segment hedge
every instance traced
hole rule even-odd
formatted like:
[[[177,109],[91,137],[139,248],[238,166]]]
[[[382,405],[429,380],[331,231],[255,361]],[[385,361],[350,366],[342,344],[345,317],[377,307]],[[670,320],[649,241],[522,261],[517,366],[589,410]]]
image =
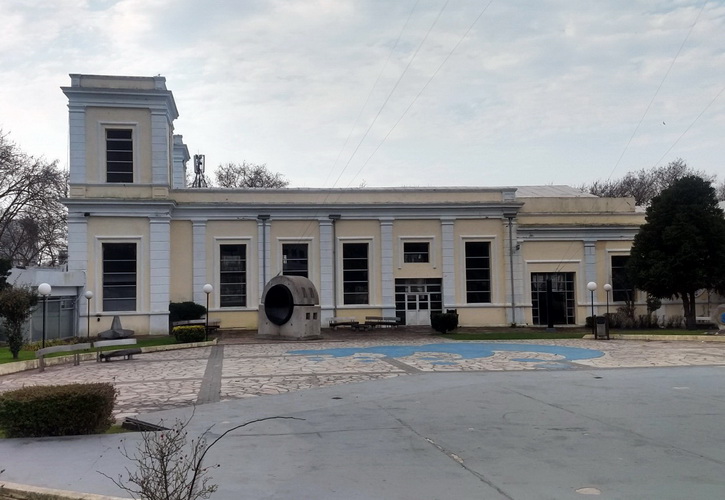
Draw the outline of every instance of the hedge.
[[[188,326],[178,326],[173,328],[172,332],[177,341],[181,343],[203,342],[206,338],[205,326],[195,325],[190,325]]]
[[[0,394],[0,427],[8,438],[23,437],[58,436],[93,434],[105,432],[113,423],[113,411],[116,395],[116,390],[111,383],[91,383],[28,387]]]

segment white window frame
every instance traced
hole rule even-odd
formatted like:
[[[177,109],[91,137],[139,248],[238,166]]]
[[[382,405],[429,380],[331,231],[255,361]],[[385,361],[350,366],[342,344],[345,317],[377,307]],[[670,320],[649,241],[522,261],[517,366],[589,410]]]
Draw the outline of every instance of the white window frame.
[[[95,260],[95,290],[93,308],[100,316],[129,315],[137,314],[145,311],[146,287],[146,263],[145,239],[139,235],[130,235],[121,237],[99,236],[95,236],[94,247],[94,253],[97,257]],[[103,243],[136,243],[136,309],[133,311],[103,311]]]
[[[403,266],[414,265],[429,265],[434,269],[438,268],[436,262],[437,256],[435,249],[435,236],[400,236],[398,239],[398,246],[399,250],[398,255],[398,269],[402,269]],[[409,262],[405,262],[405,253],[404,249],[405,243],[428,243],[429,255],[429,261],[417,263]]]
[[[375,244],[375,238],[371,237],[367,238],[363,237],[338,237],[336,244],[336,268],[337,272],[336,281],[336,291],[338,308],[353,308],[365,309],[375,307],[377,296],[378,271],[376,266],[375,253],[376,249]],[[344,271],[343,262],[343,245],[349,243],[366,243],[368,246],[368,304],[344,304],[344,281],[343,277]]]
[[[288,244],[307,244],[308,250],[308,278],[313,282],[314,273],[316,269],[314,268],[313,249],[314,238],[310,237],[301,238],[295,237],[277,237],[277,273],[282,274],[283,272],[283,245]]]
[[[102,184],[110,185],[139,184],[139,151],[138,122],[121,121],[117,122],[113,121],[98,121],[98,135],[98,182]],[[131,183],[113,183],[107,182],[107,156],[106,133],[107,129],[118,129],[131,130],[133,154],[133,178]]]
[[[251,246],[252,238],[222,237],[214,238],[214,269],[213,282],[214,290],[211,307],[224,311],[229,311],[248,310],[253,308],[249,305],[257,302],[256,297],[252,297],[251,293],[253,289],[250,285],[254,276],[252,272],[251,257]],[[245,272],[245,289],[246,305],[242,306],[226,307],[222,307],[220,302],[221,280],[221,252],[220,245],[245,245],[245,263],[246,267]]]

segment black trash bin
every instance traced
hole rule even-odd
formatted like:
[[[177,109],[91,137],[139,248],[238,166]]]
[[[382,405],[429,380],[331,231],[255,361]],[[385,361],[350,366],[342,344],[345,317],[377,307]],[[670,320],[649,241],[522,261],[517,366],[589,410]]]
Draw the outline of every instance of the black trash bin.
[[[595,339],[604,339],[609,340],[609,332],[608,323],[605,316],[596,316],[595,320],[596,326],[595,335]]]

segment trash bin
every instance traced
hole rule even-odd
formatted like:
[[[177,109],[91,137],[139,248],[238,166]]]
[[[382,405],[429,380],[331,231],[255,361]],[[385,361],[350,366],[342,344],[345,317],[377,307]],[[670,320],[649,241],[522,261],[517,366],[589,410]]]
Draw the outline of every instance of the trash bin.
[[[596,325],[596,329],[595,338],[598,339],[609,339],[609,330],[607,321],[605,316],[596,316],[595,321]]]

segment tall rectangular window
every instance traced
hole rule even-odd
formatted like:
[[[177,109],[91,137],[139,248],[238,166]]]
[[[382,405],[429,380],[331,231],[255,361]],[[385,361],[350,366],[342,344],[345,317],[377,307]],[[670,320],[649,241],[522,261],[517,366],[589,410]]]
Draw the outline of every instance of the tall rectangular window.
[[[428,263],[430,260],[429,242],[403,242],[403,259],[405,263]]]
[[[225,244],[220,246],[220,258],[219,295],[220,307],[243,307],[247,306],[246,289],[246,245],[242,244]]]
[[[133,142],[131,129],[106,129],[106,181],[109,183],[133,183]]]
[[[343,304],[369,304],[369,276],[368,247],[368,243],[343,243],[342,248],[343,290]]]
[[[626,268],[627,263],[629,259],[629,255],[615,256],[611,256],[612,295],[612,300],[615,302],[625,302],[632,301],[634,296],[634,291],[629,279]]]
[[[301,276],[309,279],[308,258],[308,246],[305,242],[301,244],[282,244],[283,274],[287,275]]]
[[[137,269],[137,243],[102,243],[103,265],[103,311],[136,311]]]
[[[470,241],[465,243],[465,263],[466,297],[467,303],[491,303],[490,260],[490,242],[476,242]]]

